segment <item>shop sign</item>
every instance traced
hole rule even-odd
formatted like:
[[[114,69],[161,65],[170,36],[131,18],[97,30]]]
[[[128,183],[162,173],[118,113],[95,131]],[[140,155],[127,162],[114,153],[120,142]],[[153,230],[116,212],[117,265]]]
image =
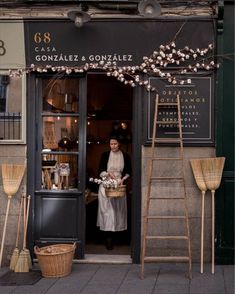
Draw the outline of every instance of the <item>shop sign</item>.
[[[76,28],[73,22],[66,20],[37,20],[25,22],[25,29],[27,54],[26,58],[27,62],[27,66],[35,65],[70,66],[81,66],[87,63],[112,62],[116,62],[118,66],[132,66],[141,64],[144,56],[149,56],[162,44],[167,44],[174,40],[178,48],[182,48],[186,46],[194,48],[206,48],[210,43],[214,43],[214,23],[210,20],[189,20],[185,21],[179,20],[164,21],[148,20],[123,20],[93,20],[87,23],[81,28]]]
[[[192,48],[197,52],[201,52],[201,48],[208,48],[209,44],[215,44],[214,22],[208,19],[166,20],[105,20],[93,20],[85,24],[83,28],[77,28],[70,20],[37,20],[25,22],[26,62],[28,67],[36,66],[46,70],[51,67],[63,67],[81,67],[87,64],[102,63],[101,69],[105,64],[115,62],[120,67],[128,66],[131,68],[142,64],[145,56],[150,57],[155,50],[159,50],[161,45],[166,45],[174,41],[177,50],[187,47]],[[185,144],[214,146],[214,107],[213,96],[214,80],[212,72],[208,72],[205,77],[198,73],[188,78],[192,80],[192,84],[171,84],[160,78],[150,78],[151,85],[156,89],[161,99],[174,99],[179,93],[182,105],[182,115],[183,133]],[[155,92],[148,92],[145,101],[145,115],[144,144],[148,145],[151,142]],[[166,137],[166,125],[159,127],[161,137]],[[179,66],[169,64],[166,70],[179,71]],[[162,112],[162,117],[168,117],[176,113]],[[190,65],[195,60],[185,60],[184,66]],[[175,129],[170,125],[170,132],[175,133]]]
[[[151,143],[152,137],[156,93],[159,95],[159,102],[164,103],[174,103],[178,94],[180,98],[181,110],[181,117],[183,136],[185,145],[214,146],[214,101],[213,88],[214,76],[191,76],[192,83],[189,85],[179,85],[175,86],[166,84],[163,79],[155,78],[151,78],[150,82],[157,90],[155,94],[149,93],[145,104],[145,139],[144,144],[147,145]],[[174,108],[165,107],[163,108],[159,108],[158,115],[158,121],[162,121],[165,123],[157,125],[157,137],[162,138],[179,137],[179,129],[173,122],[177,120],[178,111]]]

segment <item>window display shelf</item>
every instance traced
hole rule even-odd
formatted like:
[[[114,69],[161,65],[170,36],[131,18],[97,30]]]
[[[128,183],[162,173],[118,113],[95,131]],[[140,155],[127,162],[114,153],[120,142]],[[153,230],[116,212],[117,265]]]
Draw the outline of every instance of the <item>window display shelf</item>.
[[[59,113],[61,112],[57,113],[47,112],[42,112],[41,116],[42,115],[44,117],[78,117],[79,115],[79,113],[75,112],[65,112]]]
[[[47,152],[43,151],[40,153],[43,155],[51,155],[49,154],[54,155],[79,155],[79,152],[77,151],[45,151]]]
[[[40,196],[42,195],[46,195],[50,196],[57,195],[56,197],[61,196],[65,196],[73,194],[82,194],[82,192],[77,189],[73,188],[65,190],[59,190],[53,189],[49,190],[45,189],[37,190],[36,189],[35,194]]]

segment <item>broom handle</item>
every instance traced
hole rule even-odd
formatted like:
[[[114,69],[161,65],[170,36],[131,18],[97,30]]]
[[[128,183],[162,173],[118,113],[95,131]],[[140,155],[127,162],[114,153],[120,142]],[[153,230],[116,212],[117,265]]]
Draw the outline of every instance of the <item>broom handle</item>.
[[[0,257],[0,266],[1,268],[3,254],[3,250],[5,239],[6,229],[8,217],[9,212],[10,204],[11,197],[9,195],[8,197],[7,208],[6,213],[4,225],[2,240],[1,244]]]
[[[24,232],[25,232],[26,218],[26,202],[27,198],[25,194],[24,193],[23,200],[23,218],[24,224],[23,222]]]
[[[23,247],[25,250],[26,246],[26,241],[27,229],[28,225],[29,211],[30,200],[31,196],[29,195],[27,198],[27,207],[26,212],[25,227],[24,236]]]
[[[201,218],[201,261],[200,272],[203,273],[204,261],[204,209],[205,195],[205,191],[202,191],[202,201]]]
[[[20,233],[21,217],[22,210],[23,200],[23,195],[21,196],[20,205],[19,212],[18,223],[17,232],[16,243],[15,247],[18,248],[19,238]]]
[[[214,243],[215,225],[215,213],[214,208],[215,210],[215,205],[214,200],[215,190],[213,190],[211,191],[212,195],[212,274],[216,273],[215,272],[214,267],[214,252],[215,254],[214,246],[215,244]]]

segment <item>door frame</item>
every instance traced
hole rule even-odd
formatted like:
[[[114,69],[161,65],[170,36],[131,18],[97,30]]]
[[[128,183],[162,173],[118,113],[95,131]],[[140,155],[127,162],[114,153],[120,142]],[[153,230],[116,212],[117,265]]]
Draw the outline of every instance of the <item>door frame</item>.
[[[216,135],[217,139],[216,146],[216,156],[223,156],[226,158],[220,186],[217,192],[216,201],[216,238],[215,242],[216,246],[215,257],[217,264],[234,264],[235,249],[234,246],[234,194],[235,180],[234,157],[234,138],[232,134],[234,134],[234,63],[231,56],[231,60],[228,58],[224,58],[220,60],[220,69],[217,74],[217,115],[216,119],[217,129]],[[221,19],[220,18],[217,24],[217,46],[218,56],[225,56],[234,52],[234,1],[229,0],[219,7]]]
[[[132,143],[135,148],[133,148],[132,158],[133,172],[133,181],[131,209],[132,213],[131,218],[131,256],[133,263],[140,263],[141,224],[141,161],[142,127],[142,91],[139,87],[133,90],[132,109],[133,107],[133,141]],[[35,156],[37,148],[37,140],[38,126],[35,122],[38,115],[39,109],[36,109],[36,99],[41,96],[38,80],[45,75],[39,75],[29,74],[27,80],[27,193],[32,196],[31,208],[29,218],[29,227],[27,239],[28,241],[28,246],[32,255],[35,242],[35,191],[36,163]],[[76,76],[82,79],[81,86],[81,95],[79,98],[79,112],[81,122],[79,128],[79,164],[80,170],[78,175],[80,178],[80,184],[83,200],[81,205],[85,208],[85,184],[86,156],[86,143],[87,121],[86,117],[87,99],[87,75],[85,76]],[[81,231],[80,232],[80,238],[83,245],[79,249],[79,258],[84,258],[85,238],[85,209],[78,209],[81,214],[79,218]]]
[[[132,170],[133,170],[132,174],[133,178],[132,187],[132,201],[131,205],[132,215],[131,222],[132,226],[131,231],[131,242],[132,240],[131,249],[131,255],[133,263],[140,264],[141,239],[141,178],[141,164],[142,160],[141,151],[142,150],[143,118],[142,114],[143,104],[142,97],[144,96],[143,91],[140,87],[136,87],[133,92],[133,119],[132,123],[133,127],[133,137],[132,146],[136,146],[134,148],[132,147],[133,152],[132,155],[133,160],[132,161]]]

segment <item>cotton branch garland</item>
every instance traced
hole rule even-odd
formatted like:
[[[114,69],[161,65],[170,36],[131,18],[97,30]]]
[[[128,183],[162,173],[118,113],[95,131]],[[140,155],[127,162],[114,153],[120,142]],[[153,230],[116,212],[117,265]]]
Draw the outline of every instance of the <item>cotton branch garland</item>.
[[[132,87],[138,86],[143,86],[148,91],[155,91],[156,89],[152,87],[147,79],[143,80],[140,77],[140,73],[157,76],[174,85],[179,84],[183,85],[186,84],[191,84],[191,79],[181,76],[191,73],[195,73],[201,70],[204,71],[209,71],[214,70],[220,66],[214,62],[212,55],[208,56],[213,49],[213,45],[209,44],[207,48],[198,49],[200,48],[193,49],[186,46],[178,50],[174,41],[166,45],[160,45],[158,51],[154,51],[150,57],[144,56],[142,64],[135,66],[124,66],[122,67],[118,66],[116,62],[107,62],[101,61],[98,63],[86,63],[85,65],[76,67],[64,66],[54,66],[50,65],[42,66],[37,66],[33,64],[28,68],[24,69],[12,70],[9,73],[11,77],[19,77],[24,73],[37,72],[41,73],[50,71],[55,72],[68,74],[75,73],[84,73],[91,69],[96,69],[106,71],[108,76],[112,76],[121,82]],[[179,67],[176,70],[175,67]]]
[[[172,42],[168,45],[160,45],[159,51],[154,51],[150,57],[143,57],[143,63],[139,66],[131,66],[119,68],[108,68],[108,72],[107,75],[116,77],[119,80],[125,84],[128,84],[134,87],[137,85],[144,86],[149,91],[154,91],[155,89],[151,86],[147,80],[140,80],[140,76],[135,72],[142,72],[145,74],[152,74],[156,75],[172,84],[190,84],[192,80],[188,79],[184,80],[177,78],[178,75],[183,75],[192,72],[197,72],[200,70],[213,70],[219,66],[210,58],[206,57],[209,51],[212,51],[214,45],[209,44],[207,48],[194,50],[186,46],[182,49],[176,49],[176,45],[175,42]],[[190,64],[176,71],[166,71],[167,66],[172,65],[180,66],[181,64],[190,59],[194,60],[194,64]],[[125,77],[125,74],[131,77],[128,81]],[[195,62],[198,58],[202,59],[202,63],[201,61]],[[206,64],[205,60],[210,60]]]

